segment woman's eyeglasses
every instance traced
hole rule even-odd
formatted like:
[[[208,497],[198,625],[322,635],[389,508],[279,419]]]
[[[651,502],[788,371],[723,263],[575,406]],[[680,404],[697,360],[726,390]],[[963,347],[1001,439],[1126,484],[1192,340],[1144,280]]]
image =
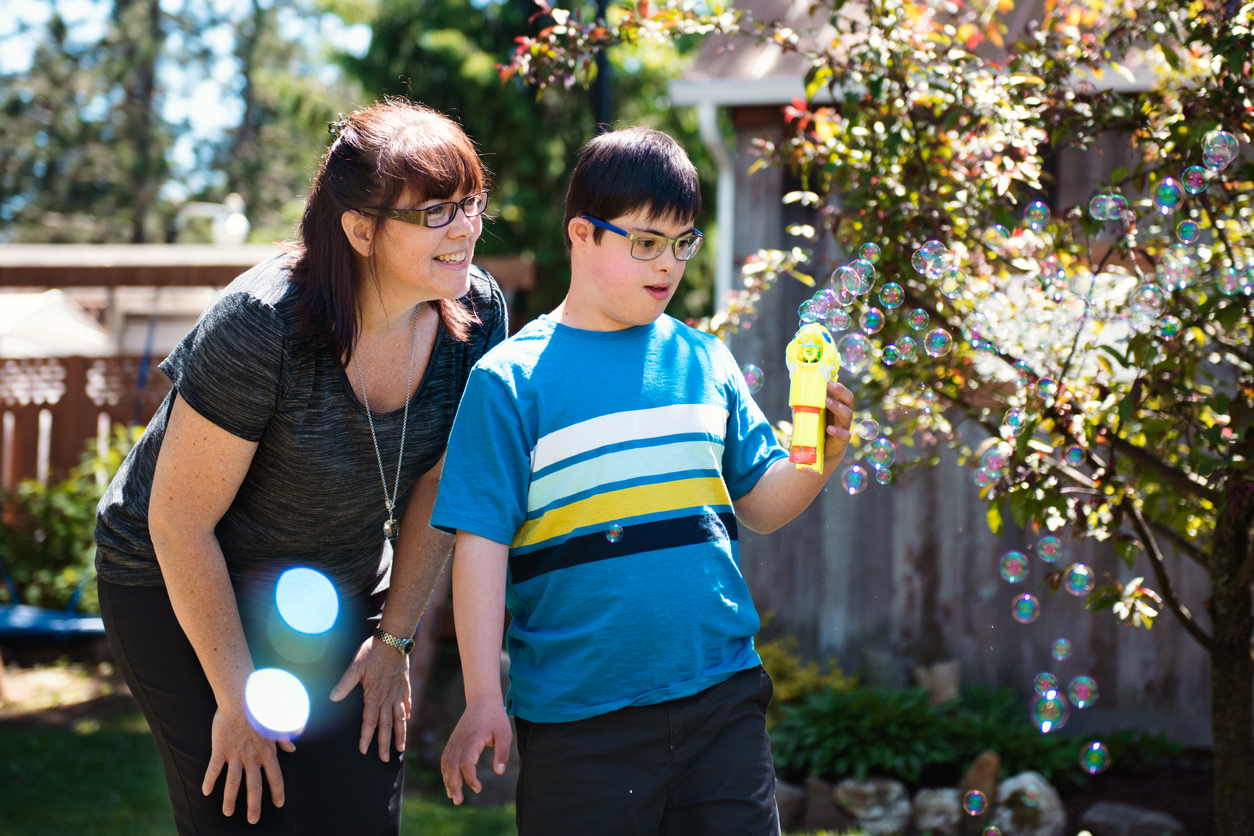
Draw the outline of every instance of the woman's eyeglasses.
[[[692,259],[700,249],[704,236],[699,230],[694,229],[689,233],[674,239],[658,235],[629,233],[616,226],[586,214],[580,216],[599,228],[616,233],[631,241],[631,255],[635,260],[650,261],[656,259],[664,252],[668,245],[673,247],[675,256],[678,261],[686,261]]]
[[[356,210],[367,215],[392,219],[429,228],[441,228],[453,222],[459,207],[468,219],[481,215],[487,208],[489,192],[485,190],[459,201],[442,202],[426,208],[405,210],[374,208],[360,208]]]

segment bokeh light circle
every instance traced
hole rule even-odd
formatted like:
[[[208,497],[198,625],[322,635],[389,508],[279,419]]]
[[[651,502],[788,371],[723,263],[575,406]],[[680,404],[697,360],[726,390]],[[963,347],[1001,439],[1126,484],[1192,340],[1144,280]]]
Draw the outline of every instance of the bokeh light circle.
[[[339,599],[333,584],[325,575],[313,569],[305,567],[296,567],[285,571],[280,576],[276,585],[275,600],[280,616],[293,629],[301,633],[312,635],[324,633],[334,627],[339,611]]]
[[[308,722],[310,710],[310,701],[307,691],[298,679],[290,673],[277,668],[264,668],[255,671],[248,676],[245,684],[244,699],[249,718],[258,732],[270,737],[280,734],[294,734],[302,730]]]

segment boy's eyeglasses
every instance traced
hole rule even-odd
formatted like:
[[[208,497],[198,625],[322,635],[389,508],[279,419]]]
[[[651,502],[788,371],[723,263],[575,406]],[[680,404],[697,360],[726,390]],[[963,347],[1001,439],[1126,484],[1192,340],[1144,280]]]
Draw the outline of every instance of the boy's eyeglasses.
[[[456,216],[459,207],[468,219],[481,215],[486,210],[489,192],[485,190],[459,201],[444,202],[422,209],[399,210],[380,208],[358,208],[358,212],[377,217],[383,217],[429,228],[440,228],[451,224]]]
[[[656,259],[664,252],[668,245],[672,246],[677,261],[691,260],[699,250],[704,239],[703,233],[695,229],[683,236],[673,239],[658,235],[629,233],[618,227],[586,214],[580,216],[600,228],[615,233],[631,240],[631,255],[635,260],[648,261]]]

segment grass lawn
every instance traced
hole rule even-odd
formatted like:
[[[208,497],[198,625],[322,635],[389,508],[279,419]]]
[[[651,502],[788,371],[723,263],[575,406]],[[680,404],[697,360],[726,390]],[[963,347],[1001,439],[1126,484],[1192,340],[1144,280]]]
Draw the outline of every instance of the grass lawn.
[[[170,836],[174,827],[159,756],[142,718],[135,714],[107,722],[103,727],[95,721],[81,721],[73,728],[0,728],[0,836]],[[500,836],[515,833],[512,808],[454,808],[449,800],[405,796],[401,832],[410,836]]]

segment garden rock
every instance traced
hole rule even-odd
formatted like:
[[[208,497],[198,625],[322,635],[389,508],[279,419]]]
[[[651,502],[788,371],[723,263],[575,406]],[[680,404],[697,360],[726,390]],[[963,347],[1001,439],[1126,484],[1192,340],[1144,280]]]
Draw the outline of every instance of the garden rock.
[[[805,799],[802,829],[807,831],[826,830],[841,832],[851,829],[854,825],[852,818],[839,808],[833,799],[833,788],[829,782],[815,777],[811,777],[806,780],[804,789]]]
[[[960,797],[959,791],[954,788],[941,788],[939,789],[922,789],[915,794],[912,802],[914,826],[916,831],[929,832],[934,836],[957,836],[961,820]]]
[[[900,836],[909,832],[912,818],[912,808],[905,786],[898,781],[880,778],[872,778],[864,780],[847,779],[838,784],[833,793],[834,800],[856,820],[856,826],[871,836]]]
[[[1087,809],[1079,824],[1094,836],[1183,836],[1186,832],[1184,825],[1177,819],[1169,814],[1120,803],[1100,802]]]
[[[1002,782],[998,788],[998,806],[993,813],[992,824],[999,828],[1004,836],[1061,836],[1065,827],[1066,813],[1058,793],[1039,773],[1029,771],[1021,773]],[[1035,801],[1029,795],[1035,790]]]
[[[805,799],[805,790],[801,787],[777,779],[775,785],[775,799],[781,828],[785,831],[792,831],[799,822],[804,809]]]

